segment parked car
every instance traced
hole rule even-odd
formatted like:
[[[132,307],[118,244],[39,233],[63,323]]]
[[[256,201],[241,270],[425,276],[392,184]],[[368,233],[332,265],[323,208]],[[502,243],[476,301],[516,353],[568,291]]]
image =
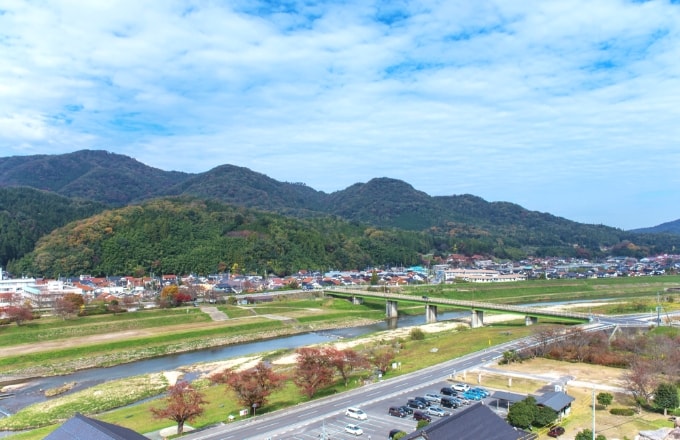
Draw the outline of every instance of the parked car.
[[[453,390],[463,392],[467,391],[471,388],[470,387],[468,384],[462,383],[456,383],[451,386],[451,387]]]
[[[402,405],[404,406],[400,406],[399,409],[404,412],[404,413],[408,415],[412,415],[414,410],[406,405]]]
[[[351,424],[349,424],[344,427],[345,432],[356,436],[359,436],[363,434],[363,430],[359,426]]]
[[[389,407],[388,411],[388,415],[402,418],[406,417],[407,414],[398,407]]]
[[[457,398],[450,396],[443,396],[441,399],[440,404],[442,407],[449,408],[457,408],[461,406],[463,404]]]
[[[481,395],[468,391],[463,392],[461,396],[465,398],[465,399],[478,401],[482,399]]]
[[[563,427],[559,426],[554,426],[556,427],[551,428],[548,433],[548,436],[555,438],[559,437],[565,433],[565,429]]]
[[[447,416],[451,414],[451,413],[438,406],[430,406],[427,410],[427,414],[436,416],[441,417]]]
[[[426,408],[426,406],[423,402],[413,399],[409,399],[407,402],[407,406],[414,409],[422,409]]]
[[[407,435],[407,433],[399,429],[393,429],[389,432],[388,439],[389,440],[393,440],[393,439],[397,434],[402,433],[404,434],[402,435]]]
[[[345,415],[349,417],[361,420],[366,420],[367,418],[367,414],[362,410],[358,408],[354,407],[350,407],[345,410]]]
[[[455,390],[454,391],[451,387],[445,386],[447,387],[443,387],[440,389],[440,393],[441,395],[450,396],[455,396],[459,393]]]
[[[413,417],[416,421],[425,420],[429,422],[431,422],[431,417],[427,414],[421,411],[418,410],[413,412]]]
[[[430,401],[421,396],[417,396],[412,399],[419,401],[425,405],[426,407],[430,405]]]
[[[481,394],[483,398],[489,397],[491,394],[489,391],[484,388],[480,387],[474,387],[470,390],[476,393]]]
[[[423,397],[428,401],[430,402],[434,402],[438,403],[441,401],[441,397],[443,397],[439,394],[433,393],[425,393]]]

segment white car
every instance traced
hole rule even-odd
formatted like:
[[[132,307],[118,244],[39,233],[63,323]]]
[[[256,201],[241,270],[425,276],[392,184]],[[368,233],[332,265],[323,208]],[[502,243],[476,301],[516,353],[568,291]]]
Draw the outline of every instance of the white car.
[[[346,425],[344,429],[346,433],[352,434],[353,435],[358,436],[363,434],[363,431],[359,426],[350,424]]]
[[[360,420],[366,420],[367,418],[367,414],[362,410],[358,408],[354,407],[349,407],[345,412],[346,416]]]
[[[467,384],[463,383],[455,383],[450,387],[457,391],[462,392],[468,391],[470,388],[471,387]]]

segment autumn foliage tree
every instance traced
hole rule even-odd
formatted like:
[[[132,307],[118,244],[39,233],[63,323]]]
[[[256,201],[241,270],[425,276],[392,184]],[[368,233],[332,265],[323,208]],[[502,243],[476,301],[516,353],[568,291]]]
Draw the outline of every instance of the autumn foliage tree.
[[[296,350],[297,360],[296,372],[293,380],[295,384],[306,397],[311,398],[319,389],[332,383],[334,371],[328,357],[324,356],[322,349],[311,347],[304,347]]]
[[[3,312],[9,319],[11,321],[15,322],[19,327],[26,321],[32,320],[34,318],[32,309],[31,305],[27,303],[22,305],[13,305],[0,309],[0,312]]]
[[[220,383],[224,384],[236,394],[239,402],[253,412],[255,407],[264,407],[268,402],[268,398],[272,393],[283,385],[284,376],[273,371],[272,368],[263,362],[259,362],[255,367],[241,372],[229,370],[211,376],[211,380],[216,383]]]
[[[84,302],[83,296],[78,294],[72,293],[68,293],[62,297],[55,300],[53,309],[56,314],[64,319],[73,316],[77,315],[83,306]]]
[[[386,373],[394,359],[396,355],[394,348],[390,346],[380,345],[370,349],[368,357],[370,363],[378,369],[382,374]]]
[[[322,355],[327,358],[330,364],[341,376],[345,385],[348,386],[350,373],[356,369],[365,368],[369,366],[367,358],[361,354],[351,349],[347,349],[341,350],[331,346],[327,346],[322,349]]]
[[[192,300],[191,293],[185,291],[181,291],[177,285],[173,284],[172,285],[166,286],[161,290],[160,297],[160,303],[161,307],[175,307],[179,306],[185,302],[188,302]]]
[[[169,419],[177,422],[177,433],[182,435],[185,422],[193,420],[204,412],[203,406],[209,402],[204,400],[204,394],[193,388],[187,381],[178,381],[174,386],[170,386],[165,400],[166,406],[163,408],[151,408],[150,410],[155,418],[160,419]]]

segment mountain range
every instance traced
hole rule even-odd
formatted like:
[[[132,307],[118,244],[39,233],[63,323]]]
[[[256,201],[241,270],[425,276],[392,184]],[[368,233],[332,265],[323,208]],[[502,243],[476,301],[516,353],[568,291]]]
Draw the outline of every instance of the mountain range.
[[[333,218],[383,229],[391,229],[445,236],[458,240],[466,253],[482,252],[494,254],[493,249],[522,249],[522,253],[532,253],[540,249],[542,253],[582,250],[584,254],[672,252],[680,243],[680,220],[634,231],[625,231],[603,225],[582,224],[546,213],[528,210],[510,202],[488,202],[474,195],[431,196],[400,180],[383,177],[352,185],[345,189],[328,194],[314,189],[302,183],[281,182],[243,167],[226,164],[198,174],[162,170],[145,165],[129,157],[100,150],[84,150],[66,154],[0,157],[0,224],[4,229],[30,226],[20,248],[11,244],[0,232],[0,264],[19,257],[51,228],[55,229],[79,218],[85,218],[105,209],[114,209],[167,197],[185,197],[215,201],[239,207],[259,210],[297,219]],[[27,198],[26,191],[40,192],[40,198],[49,198],[63,215],[59,220],[52,216],[42,227],[35,211],[20,203]],[[486,244],[478,249],[473,246],[475,241]]]

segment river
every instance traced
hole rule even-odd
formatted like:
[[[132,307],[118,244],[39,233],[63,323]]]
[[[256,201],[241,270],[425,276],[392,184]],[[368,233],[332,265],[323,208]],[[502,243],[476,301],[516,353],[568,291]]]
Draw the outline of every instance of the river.
[[[97,368],[82,370],[66,375],[31,379],[16,390],[14,396],[0,400],[0,416],[15,413],[25,406],[46,400],[43,391],[61,386],[66,383],[76,382],[76,386],[68,392],[71,393],[85,389],[106,381],[156,372],[174,370],[195,364],[219,361],[265,352],[283,349],[292,349],[333,340],[356,337],[393,328],[425,324],[425,315],[399,317],[391,322],[387,320],[369,325],[298,334],[290,336],[213,348],[137,361],[106,368]],[[469,316],[469,312],[448,312],[438,315],[438,321],[457,319]]]
[[[145,374],[179,369],[195,364],[219,361],[282,349],[292,349],[328,341],[356,337],[393,328],[425,324],[425,314],[410,316],[401,316],[395,320],[387,320],[369,325],[306,333],[264,340],[188,352],[138,361],[106,368],[96,368],[78,371],[67,375],[32,379],[16,391],[15,396],[0,400],[0,417],[15,413],[25,406],[46,400],[43,390],[56,388],[66,383],[75,382],[76,385],[69,393],[85,389],[106,381]],[[523,304],[523,306],[544,306],[559,305],[579,302],[583,303],[608,301],[612,299],[598,299]],[[436,320],[445,321],[469,317],[470,311],[440,313]]]

